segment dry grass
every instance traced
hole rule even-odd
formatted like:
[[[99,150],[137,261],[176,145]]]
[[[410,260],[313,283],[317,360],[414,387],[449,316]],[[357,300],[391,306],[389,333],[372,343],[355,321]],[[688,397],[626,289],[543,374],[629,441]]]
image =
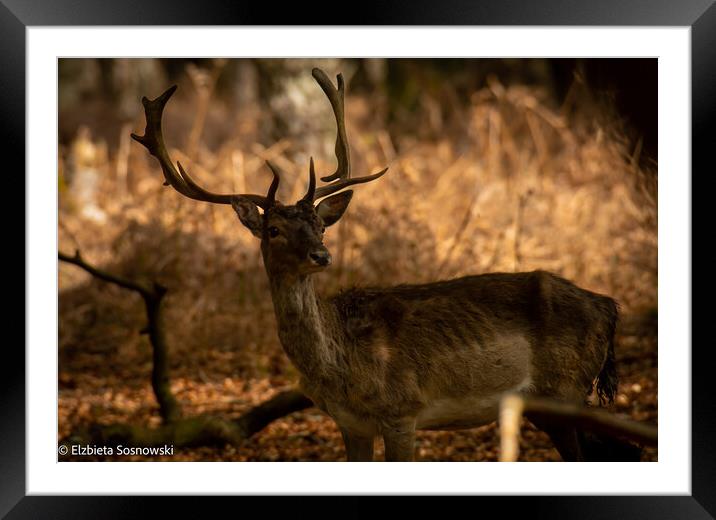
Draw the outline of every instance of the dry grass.
[[[317,277],[324,294],[349,286],[424,282],[487,271],[553,270],[588,289],[616,297],[626,314],[654,311],[657,306],[656,172],[644,172],[613,117],[605,116],[592,101],[578,92],[570,97],[574,105],[560,111],[536,88],[504,86],[494,81],[468,99],[459,125],[446,122],[433,141],[418,140],[408,131],[395,135],[370,129],[382,126],[369,116],[371,100],[348,95],[347,120],[355,171],[359,175],[390,165],[390,171],[381,181],[359,187],[345,218],[327,234],[327,246],[336,257],[335,267]],[[297,379],[294,371],[281,351],[257,241],[239,223],[231,209],[187,200],[163,185],[158,165],[137,145],[125,139],[129,130],[142,132],[141,121],[124,130],[122,140],[110,146],[81,137],[60,153],[60,249],[71,252],[79,246],[88,260],[124,275],[155,278],[170,288],[165,307],[174,376],[207,384],[261,380],[281,386]],[[136,333],[144,325],[141,307],[133,295],[90,279],[72,266],[60,265],[60,436],[83,419],[73,412],[79,392],[147,389],[150,358],[147,340]],[[209,190],[264,193],[271,177],[262,162],[269,157],[286,171],[278,198],[292,203],[306,189],[308,153],[313,152],[320,172],[333,171],[333,159],[314,150],[300,150],[289,139],[274,144],[245,142],[232,135],[212,151],[198,139],[190,121],[215,120],[222,107],[219,102],[205,103],[208,113],[195,116],[192,97],[172,100],[165,115],[167,128],[184,128],[184,133],[168,131],[168,146],[188,142],[197,150],[191,158],[178,149],[170,150]],[[67,187],[65,171],[87,163],[100,172],[96,209],[105,217],[100,221],[82,214],[87,209],[72,187]],[[333,135],[327,135],[324,150],[332,150]],[[649,418],[655,419],[656,397]],[[656,367],[649,376],[655,385]]]

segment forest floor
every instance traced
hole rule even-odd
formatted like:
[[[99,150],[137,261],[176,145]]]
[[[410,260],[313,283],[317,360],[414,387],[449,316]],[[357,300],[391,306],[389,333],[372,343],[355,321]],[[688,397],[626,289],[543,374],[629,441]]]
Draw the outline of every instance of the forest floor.
[[[114,366],[103,353],[86,353],[64,360],[59,377],[59,442],[67,442],[70,434],[93,424],[126,423],[149,426],[159,425],[158,409],[149,384],[149,366],[141,363],[121,362]],[[175,449],[172,456],[67,456],[60,459],[70,461],[127,460],[183,461],[345,461],[345,453],[340,433],[331,419],[316,409],[309,409],[278,420],[239,445]],[[285,376],[240,380],[232,376],[226,352],[214,351],[201,359],[179,364],[173,369],[172,387],[186,415],[210,414],[225,418],[237,418],[251,407],[290,387],[290,383]],[[656,323],[643,320],[625,320],[618,337],[616,353],[620,384],[613,412],[640,422],[657,423],[657,348]],[[473,429],[444,432],[418,432],[416,457],[422,461],[497,461],[499,454],[499,434],[496,424]],[[560,457],[547,436],[524,420],[519,461],[559,461]],[[657,461],[657,448],[645,448],[641,461]],[[376,459],[383,460],[382,441],[376,441]],[[96,366],[104,366],[104,370],[97,371]]]
[[[388,286],[403,283],[423,283],[480,273],[549,270],[593,292],[612,296],[624,310],[615,347],[620,384],[612,412],[642,422],[657,424],[657,319],[658,299],[657,166],[626,135],[622,118],[598,101],[581,81],[574,81],[567,100],[557,103],[546,88],[501,82],[494,76],[468,96],[440,78],[441,89],[431,95],[415,82],[420,98],[406,105],[382,94],[383,88],[345,99],[354,171],[374,172],[388,165],[391,173],[378,183],[362,184],[344,218],[324,239],[338,262],[315,280],[320,295],[355,286]],[[85,101],[59,118],[68,140],[59,146],[59,250],[71,256],[76,250],[97,267],[133,280],[156,281],[168,289],[163,311],[172,390],[187,417],[206,414],[230,420],[295,384],[299,377],[278,343],[274,313],[258,242],[240,226],[233,211],[195,202],[162,185],[158,165],[128,134],[143,131],[145,121],[136,94],[134,120],[118,129],[116,140],[105,139],[106,119],[85,114]],[[59,359],[58,440],[69,445],[71,436],[96,424],[160,425],[159,411],[150,383],[152,354],[148,339],[137,332],[147,324],[140,298],[61,261],[59,268]],[[181,160],[208,190],[266,193],[270,174],[263,161],[269,159],[284,171],[277,198],[292,202],[304,193],[309,152],[315,154],[317,172],[333,169],[334,126],[325,98],[306,73],[307,90],[287,90],[280,104],[299,95],[301,106],[317,105],[324,120],[307,113],[290,124],[297,129],[275,141],[285,110],[262,104],[234,119],[225,116],[233,101],[214,96],[209,104],[196,103],[202,84],[189,66],[180,90],[167,108],[164,122],[173,160]],[[342,439],[332,420],[314,408],[277,420],[239,445],[175,449],[174,455],[154,458],[113,456],[110,460],[230,461],[345,461]],[[500,432],[491,425],[470,430],[418,433],[416,456],[421,461],[497,461]],[[547,436],[524,421],[520,461],[560,461]],[[119,104],[101,88],[95,101],[113,115]],[[76,129],[73,114],[81,114],[91,125]],[[645,449],[642,460],[657,461],[657,448]],[[384,108],[396,103],[398,118],[393,122]],[[69,455],[61,460],[107,460]],[[376,458],[383,458],[383,446],[376,442]],[[264,124],[271,114],[277,128]]]

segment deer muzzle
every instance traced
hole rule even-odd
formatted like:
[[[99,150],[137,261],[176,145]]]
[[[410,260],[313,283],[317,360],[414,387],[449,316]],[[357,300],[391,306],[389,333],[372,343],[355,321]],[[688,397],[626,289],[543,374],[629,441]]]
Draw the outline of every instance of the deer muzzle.
[[[324,248],[315,250],[309,253],[309,258],[311,262],[317,266],[326,267],[330,265],[332,260],[330,253]]]

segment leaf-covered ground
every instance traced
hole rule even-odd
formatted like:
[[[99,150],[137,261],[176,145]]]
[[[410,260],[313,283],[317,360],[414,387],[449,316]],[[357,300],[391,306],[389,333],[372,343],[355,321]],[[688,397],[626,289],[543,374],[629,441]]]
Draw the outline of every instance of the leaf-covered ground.
[[[71,432],[94,423],[128,422],[134,424],[159,425],[158,411],[148,381],[148,367],[139,365],[131,372],[124,365],[119,373],[111,374],[111,367],[107,367],[107,375],[93,376],[89,368],[94,363],[101,363],[102,354],[95,354],[80,358],[60,373],[59,413],[60,439],[65,441]],[[316,409],[308,409],[276,421],[251,438],[237,446],[187,448],[175,449],[173,456],[66,456],[61,460],[251,461],[345,461],[345,454],[340,434],[332,420]],[[227,418],[238,417],[249,408],[269,398],[278,391],[286,388],[287,381],[279,377],[241,381],[232,377],[226,357],[216,354],[200,366],[184,367],[187,372],[195,368],[205,380],[178,376],[173,383],[173,388],[187,415],[212,414]],[[616,358],[621,380],[613,411],[625,417],[657,424],[657,360],[656,339],[647,328],[640,326],[634,335],[620,335]],[[499,454],[499,432],[493,424],[481,428],[447,432],[419,432],[417,440],[417,458],[423,461],[497,461]],[[556,461],[560,460],[548,437],[525,420],[522,432],[520,461]],[[646,448],[642,457],[644,461],[657,461],[657,448]],[[383,446],[379,440],[376,444],[376,459],[383,458]]]

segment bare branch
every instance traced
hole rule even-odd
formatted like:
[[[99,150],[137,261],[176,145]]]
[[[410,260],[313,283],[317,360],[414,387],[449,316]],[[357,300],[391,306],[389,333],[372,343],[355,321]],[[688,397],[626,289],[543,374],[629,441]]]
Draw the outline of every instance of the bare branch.
[[[260,431],[273,421],[293,413],[313,406],[313,402],[300,392],[295,390],[288,390],[279,393],[272,398],[250,409],[240,417],[233,421],[211,416],[199,416],[183,418],[156,428],[151,428],[126,424],[95,425],[88,431],[73,433],[73,440],[79,443],[101,444],[120,443],[130,446],[150,447],[171,444],[178,448],[197,446],[205,446],[233,444],[237,445]]]
[[[246,438],[261,430],[266,426],[275,420],[294,412],[315,406],[313,402],[301,392],[294,390],[288,390],[280,393],[268,400],[256,406],[241,416],[235,423],[238,428],[242,431]]]
[[[503,397],[500,404],[501,461],[516,461],[519,454],[519,442],[520,422],[523,415],[538,418],[556,419],[584,431],[605,435],[611,438],[621,438],[636,442],[645,446],[656,446],[658,442],[658,429],[652,425],[640,423],[619,417],[600,408],[590,408],[573,403],[569,403],[546,398],[522,394],[511,393]]]
[[[100,269],[86,262],[78,249],[73,256],[58,251],[58,256],[59,260],[78,266],[93,276],[126,289],[140,293],[144,297],[156,297],[156,289],[165,292],[167,289],[157,284],[153,285],[142,283],[116,275]]]
[[[147,333],[152,347],[153,362],[152,367],[152,387],[159,406],[162,419],[168,423],[175,421],[181,416],[181,409],[171,391],[167,354],[166,341],[162,324],[162,300],[168,289],[156,282],[146,284],[118,276],[98,268],[88,263],[83,259],[78,249],[73,257],[58,251],[59,260],[78,266],[97,278],[130,290],[140,293],[144,301],[147,320],[147,327],[141,331]]]

